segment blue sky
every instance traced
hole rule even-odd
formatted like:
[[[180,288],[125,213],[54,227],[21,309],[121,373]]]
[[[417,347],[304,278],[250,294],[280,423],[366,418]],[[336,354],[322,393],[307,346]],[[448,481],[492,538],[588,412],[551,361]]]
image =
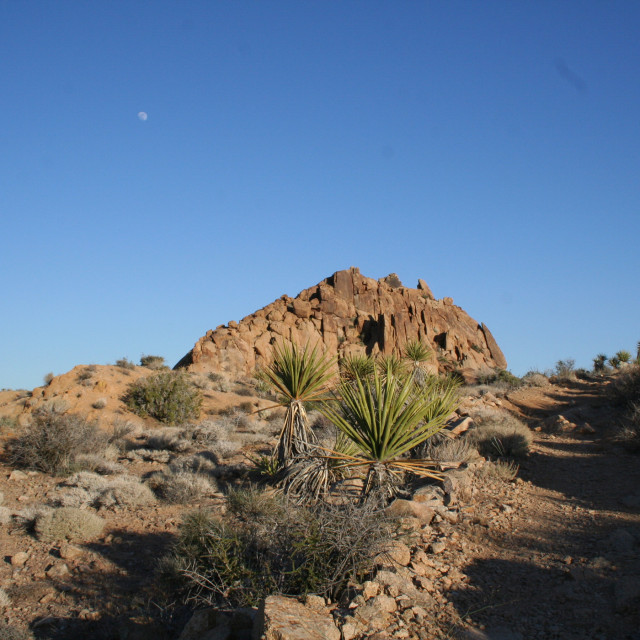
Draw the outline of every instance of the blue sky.
[[[2,298],[0,317],[0,388],[39,386],[46,372],[62,373],[79,363],[111,363],[124,356],[137,361],[142,353],[160,354],[173,364],[210,328],[247,315],[285,293],[293,296],[339,269],[356,266],[375,279],[395,271],[409,287],[425,278],[437,297],[450,296],[474,318],[489,325],[515,373],[550,368],[562,357],[589,367],[596,352],[634,351],[640,336],[640,216],[640,40],[640,5],[636,2],[299,2],[90,2],[0,1],[0,206]]]

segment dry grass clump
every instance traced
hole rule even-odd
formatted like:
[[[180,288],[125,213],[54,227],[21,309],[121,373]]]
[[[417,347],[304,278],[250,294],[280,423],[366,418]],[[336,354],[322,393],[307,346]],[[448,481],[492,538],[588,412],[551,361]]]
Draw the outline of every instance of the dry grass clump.
[[[168,463],[171,457],[170,452],[165,450],[155,450],[144,448],[139,448],[130,450],[124,454],[125,458],[131,461],[138,460],[142,460],[150,462]]]
[[[374,556],[391,537],[392,524],[384,513],[370,503],[337,505],[318,504],[313,507],[296,507],[276,502],[272,497],[256,494],[246,499],[236,496],[229,504],[229,514],[223,519],[209,512],[198,512],[187,515],[181,527],[180,536],[173,550],[170,564],[174,572],[181,577],[185,597],[193,601],[220,606],[254,606],[263,598],[273,593],[294,595],[317,594],[334,598],[340,594],[351,580],[360,580],[372,569]]]
[[[176,504],[185,504],[209,496],[217,491],[217,487],[212,480],[201,474],[182,470],[176,471],[170,469],[155,474],[149,478],[149,484],[163,500]]]
[[[33,635],[27,631],[4,623],[0,621],[0,640],[33,640]]]
[[[92,407],[97,410],[104,409],[107,405],[107,399],[105,398],[100,398],[98,399],[92,403]]]
[[[104,475],[113,475],[124,472],[125,468],[122,464],[110,459],[107,455],[91,454],[80,454],[76,456],[74,467]]]
[[[117,360],[116,361],[114,365],[126,370],[130,370],[135,369],[136,365],[125,357],[122,358]]]
[[[193,384],[188,375],[182,372],[168,371],[140,379],[131,384],[123,399],[128,408],[133,412],[142,417],[151,417],[171,425],[182,423],[199,416],[202,399],[201,393]]]
[[[474,411],[473,419],[478,427],[468,432],[466,439],[478,450],[481,455],[488,457],[500,457],[521,458],[527,455],[533,438],[530,429],[523,423],[508,412],[486,408]]]
[[[21,433],[9,443],[9,459],[15,466],[33,468],[49,473],[59,473],[68,470],[73,464],[77,456],[84,453],[94,453],[105,450],[108,443],[107,437],[99,429],[96,423],[87,421],[78,415],[60,413],[54,410],[36,409],[32,415],[31,423],[22,429]]]
[[[147,439],[146,446],[151,449],[172,451],[179,452],[186,452],[191,446],[191,442],[184,436],[188,435],[185,430],[175,427],[167,427],[153,432]]]
[[[221,459],[228,458],[239,452],[243,445],[242,440],[235,434],[239,425],[238,420],[230,416],[221,417],[216,420],[207,420],[187,430],[184,435],[185,438],[190,438],[196,445],[205,446],[210,449]]]
[[[551,384],[548,377],[541,373],[536,371],[530,371],[523,376],[522,380],[525,386],[530,387],[545,387]]]
[[[95,506],[99,507],[124,508],[128,508],[146,506],[155,502],[155,497],[149,486],[141,482],[137,477],[129,476],[121,476],[113,479],[107,486],[98,496],[95,501]]]
[[[472,445],[469,439],[465,438],[451,438],[444,434],[440,433],[433,436],[414,451],[412,451],[412,457],[423,459],[431,460],[442,463],[465,463],[477,455],[476,449]]]
[[[207,452],[202,452],[186,457],[179,458],[171,462],[169,469],[174,473],[186,471],[195,474],[212,475],[217,467],[217,461],[214,454]]]
[[[142,355],[140,361],[140,365],[147,368],[154,370],[160,370],[166,368],[165,361],[164,357],[155,355]]]
[[[70,541],[84,541],[92,539],[100,535],[105,525],[105,520],[92,512],[72,507],[62,507],[36,518],[35,525],[35,532],[39,540],[47,542],[66,539]]]
[[[519,466],[513,462],[499,460],[497,461],[488,461],[479,468],[476,472],[476,477],[483,482],[510,482],[514,480],[519,470]]]
[[[119,508],[127,508],[144,506],[155,502],[155,496],[147,485],[140,482],[139,478],[128,475],[105,478],[94,473],[84,471],[75,474],[67,479],[61,484],[62,494],[53,501],[60,506],[81,508],[85,506]]]

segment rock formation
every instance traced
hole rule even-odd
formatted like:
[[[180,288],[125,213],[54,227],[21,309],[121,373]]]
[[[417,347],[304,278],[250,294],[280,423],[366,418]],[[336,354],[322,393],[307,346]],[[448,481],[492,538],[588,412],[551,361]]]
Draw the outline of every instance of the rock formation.
[[[337,272],[317,285],[303,291],[295,298],[284,296],[238,322],[233,321],[207,332],[175,367],[199,372],[214,371],[223,373],[235,378],[252,374],[256,368],[270,362],[273,344],[283,341],[319,346],[331,355],[364,354],[401,354],[406,341],[420,339],[433,349],[432,367],[441,371],[459,369],[468,372],[491,368],[507,368],[506,360],[488,328],[476,322],[449,298],[436,300],[425,282],[419,279],[417,290],[403,286],[397,275],[393,274],[379,280],[363,277],[357,268],[353,268]]]

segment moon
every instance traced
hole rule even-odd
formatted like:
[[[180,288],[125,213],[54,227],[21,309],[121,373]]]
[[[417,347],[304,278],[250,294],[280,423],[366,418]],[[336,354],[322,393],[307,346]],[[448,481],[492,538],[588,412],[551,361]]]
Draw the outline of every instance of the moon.
[[[146,112],[142,111],[141,111],[139,112],[138,112],[137,116],[142,122],[147,121],[148,117],[148,115]]]

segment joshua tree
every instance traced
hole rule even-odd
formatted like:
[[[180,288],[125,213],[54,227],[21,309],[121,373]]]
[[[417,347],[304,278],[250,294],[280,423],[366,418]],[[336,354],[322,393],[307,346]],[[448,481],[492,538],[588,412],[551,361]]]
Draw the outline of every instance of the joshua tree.
[[[272,364],[263,370],[261,375],[272,387],[280,397],[279,405],[286,407],[284,424],[280,433],[277,449],[277,459],[280,466],[286,466],[291,459],[307,453],[316,438],[309,424],[304,404],[323,400],[326,396],[327,384],[334,374],[333,367],[336,359],[328,358],[319,352],[317,346],[310,350],[309,345],[300,347],[292,343],[284,343],[274,347],[274,356]]]

